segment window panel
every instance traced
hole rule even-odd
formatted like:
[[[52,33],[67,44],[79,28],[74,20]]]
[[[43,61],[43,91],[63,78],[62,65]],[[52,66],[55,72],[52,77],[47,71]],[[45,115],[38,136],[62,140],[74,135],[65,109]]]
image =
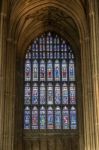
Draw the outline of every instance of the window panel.
[[[74,62],[75,61],[71,60],[69,62],[69,80],[71,81],[75,81],[75,71]]]
[[[62,117],[63,125],[63,129],[69,129],[69,112],[67,107],[65,106],[63,109],[62,115],[63,119]]]
[[[57,106],[55,110],[55,129],[61,129],[61,114],[60,107]]]
[[[32,104],[38,104],[38,88],[37,84],[34,84],[32,88]]]
[[[46,129],[46,115],[45,108],[42,106],[40,110],[40,129]]]
[[[46,103],[45,90],[45,85],[43,84],[41,84],[40,89],[40,104],[45,104]]]
[[[52,61],[48,61],[47,68],[47,79],[48,81],[52,81],[53,77],[53,70],[52,65]]]
[[[37,107],[33,107],[32,112],[32,129],[38,129],[38,111]]]
[[[30,81],[31,79],[31,64],[30,60],[26,60],[25,65],[25,81]]]
[[[68,104],[68,89],[67,84],[63,84],[62,91],[62,103],[64,104]]]
[[[75,107],[72,106],[70,112],[70,125],[71,129],[76,129],[77,127],[77,123],[76,116],[77,118],[76,114],[76,110]]]
[[[52,84],[48,84],[47,91],[47,103],[49,104],[53,104],[53,88]]]
[[[45,80],[45,63],[46,62],[42,61],[40,63],[40,80],[43,81]]]
[[[33,81],[38,81],[38,65],[37,61],[34,61],[33,64]]]
[[[24,129],[30,129],[30,109],[27,105],[27,107],[25,107],[24,112]]]
[[[55,104],[60,104],[61,102],[60,91],[60,87],[58,83],[55,87]]]
[[[57,59],[55,62],[54,73],[55,81],[59,81],[60,79],[60,68],[59,61]]]
[[[52,107],[48,107],[47,116],[47,128],[49,129],[53,129],[53,122],[54,124],[53,120],[54,122],[53,115],[53,111]]]
[[[76,104],[76,93],[75,84],[71,83],[70,86],[70,104]]]
[[[67,81],[67,64],[65,60],[63,60],[62,63],[62,81]]]

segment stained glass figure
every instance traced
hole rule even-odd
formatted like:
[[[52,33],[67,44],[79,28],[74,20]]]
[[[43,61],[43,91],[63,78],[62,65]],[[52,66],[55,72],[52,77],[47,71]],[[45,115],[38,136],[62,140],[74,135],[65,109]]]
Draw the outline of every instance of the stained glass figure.
[[[63,84],[62,89],[62,104],[68,104],[68,89],[67,84]]]
[[[62,117],[63,125],[63,129],[69,129],[69,112],[67,107],[66,106],[63,108]]]
[[[70,93],[69,91],[70,95],[70,104],[76,104],[76,93],[75,84],[71,83],[70,86]]]
[[[57,106],[55,110],[55,129],[61,129],[61,112],[60,107]]]
[[[40,63],[40,80],[43,81],[45,80],[45,62],[42,60]]]
[[[25,97],[30,97],[31,96],[31,92],[30,85],[31,84],[27,83],[25,85]]]
[[[48,81],[52,81],[53,77],[53,70],[52,65],[52,61],[48,61],[47,68],[47,79]]]
[[[32,112],[32,129],[38,129],[38,111],[37,107],[33,107]]]
[[[34,84],[32,88],[32,104],[38,104],[38,88],[37,84]]]
[[[56,59],[54,69],[54,73],[55,81],[59,81],[60,79],[60,67],[58,59],[57,61]]]
[[[60,104],[61,102],[60,89],[60,88],[59,84],[56,84],[55,89],[55,104]]]
[[[26,60],[25,65],[25,81],[30,81],[31,79],[31,64],[30,60]]]
[[[24,110],[24,129],[30,129],[30,125],[31,127],[30,122],[30,107],[26,106]]]
[[[40,87],[40,104],[45,104],[46,101],[44,100],[46,100],[45,95],[45,85],[42,83]]]
[[[38,81],[38,64],[36,60],[33,62],[33,81]]]
[[[45,107],[42,106],[40,109],[40,129],[46,129],[46,116]]]
[[[71,129],[76,129],[77,127],[77,121],[76,117],[77,119],[76,112],[76,108],[72,106],[70,110],[70,125]]]
[[[54,119],[53,116],[53,108],[52,107],[48,107],[47,116],[47,129],[53,129],[53,122],[54,124],[53,119]]]
[[[75,81],[75,71],[74,62],[75,61],[71,60],[69,62],[69,80],[71,81]]]
[[[47,103],[49,104],[53,104],[53,87],[51,83],[49,85],[48,83],[47,92]]]
[[[62,63],[62,81],[67,81],[67,64],[65,60],[63,60]]]

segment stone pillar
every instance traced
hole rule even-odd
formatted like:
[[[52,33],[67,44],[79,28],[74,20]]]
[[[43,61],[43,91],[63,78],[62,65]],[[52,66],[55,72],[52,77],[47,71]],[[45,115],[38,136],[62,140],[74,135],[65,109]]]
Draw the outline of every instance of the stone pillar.
[[[0,150],[2,150],[3,138],[3,127],[4,111],[4,99],[5,83],[5,75],[6,59],[6,14],[2,12],[0,15]]]
[[[95,149],[98,150],[99,148],[99,5],[98,0],[90,0],[89,3],[89,12],[90,28],[90,37],[91,53],[91,57],[92,65],[91,63],[92,67],[90,68],[92,68],[93,90],[93,95],[94,99],[93,99],[94,115],[94,123],[95,135],[94,139],[95,137]]]
[[[13,150],[14,148],[14,126],[15,104],[15,75],[16,63],[15,65],[16,57],[15,44],[13,40],[12,39],[8,39],[7,42],[7,52],[6,65],[5,63],[6,67],[6,75],[5,92],[5,100],[4,111],[5,109],[3,116],[4,114],[3,121],[4,119],[4,123],[3,127],[4,125],[3,138],[3,146],[2,150]]]
[[[90,38],[91,37],[87,36],[81,41],[81,55],[82,71],[82,88],[83,96],[82,94],[83,102],[83,110],[84,126],[84,150],[95,150],[95,136],[94,119],[94,108],[93,104],[94,98],[93,94],[92,73],[91,57],[90,52],[91,54],[90,47]]]

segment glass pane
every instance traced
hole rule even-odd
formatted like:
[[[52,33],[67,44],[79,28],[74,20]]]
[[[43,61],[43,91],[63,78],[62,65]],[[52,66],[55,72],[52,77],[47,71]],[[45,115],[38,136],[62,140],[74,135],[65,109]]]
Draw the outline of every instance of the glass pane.
[[[43,61],[41,61],[40,66],[40,80],[43,81],[45,80],[45,62]]]
[[[38,65],[37,61],[34,61],[33,64],[33,81],[37,81],[38,79]]]
[[[52,84],[48,84],[47,93],[47,103],[49,104],[53,104],[53,89]]]
[[[55,112],[55,129],[61,129],[61,114],[60,107],[56,107]]]
[[[38,89],[37,84],[34,84],[32,88],[32,104],[38,104]]]
[[[37,107],[34,107],[32,110],[32,129],[38,129],[38,111]]]
[[[68,89],[67,84],[63,84],[62,91],[62,103],[64,104],[68,104]]]
[[[75,84],[71,83],[70,86],[70,104],[76,104],[76,93]]]
[[[77,123],[76,116],[77,118],[76,114],[76,110],[75,107],[71,107],[70,114],[70,125],[71,129],[76,129],[77,127]]]
[[[62,115],[63,119],[63,129],[69,129],[69,112],[67,107],[65,106],[63,109]]]
[[[40,104],[45,104],[46,103],[45,94],[45,85],[43,84],[41,84],[40,89]]]
[[[54,71],[55,81],[59,81],[60,79],[60,70],[59,61],[55,61],[55,66]]]
[[[61,102],[60,89],[60,87],[58,83],[55,87],[55,104],[60,104]]]
[[[26,60],[25,65],[25,81],[30,81],[31,79],[31,64],[29,60]]]
[[[31,92],[30,85],[31,84],[27,83],[25,85],[25,97],[30,97],[31,96]]]
[[[25,107],[24,112],[24,129],[30,129],[30,109],[27,105],[27,107]]]
[[[46,127],[46,117],[45,108],[42,106],[40,110],[40,129],[45,129]]]
[[[69,80],[71,81],[75,81],[75,73],[74,62],[75,61],[71,60],[69,62]]]
[[[67,65],[66,61],[62,61],[62,81],[67,81]]]
[[[53,72],[52,65],[52,61],[48,61],[47,68],[47,79],[48,81],[52,81],[53,77]]]
[[[49,129],[53,129],[53,111],[52,107],[49,107],[47,113],[47,128]]]

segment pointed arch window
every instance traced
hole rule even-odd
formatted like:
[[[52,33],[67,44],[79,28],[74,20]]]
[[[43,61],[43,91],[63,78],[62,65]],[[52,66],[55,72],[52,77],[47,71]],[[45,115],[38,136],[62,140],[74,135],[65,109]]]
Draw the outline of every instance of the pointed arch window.
[[[44,131],[66,130],[64,131],[72,130],[76,130],[77,128],[77,102],[76,79],[75,58],[73,51],[69,43],[61,38],[60,36],[53,32],[48,32],[41,35],[42,36],[36,38],[34,42],[29,46],[25,57],[24,70],[24,129],[27,130],[39,131],[46,130]]]

